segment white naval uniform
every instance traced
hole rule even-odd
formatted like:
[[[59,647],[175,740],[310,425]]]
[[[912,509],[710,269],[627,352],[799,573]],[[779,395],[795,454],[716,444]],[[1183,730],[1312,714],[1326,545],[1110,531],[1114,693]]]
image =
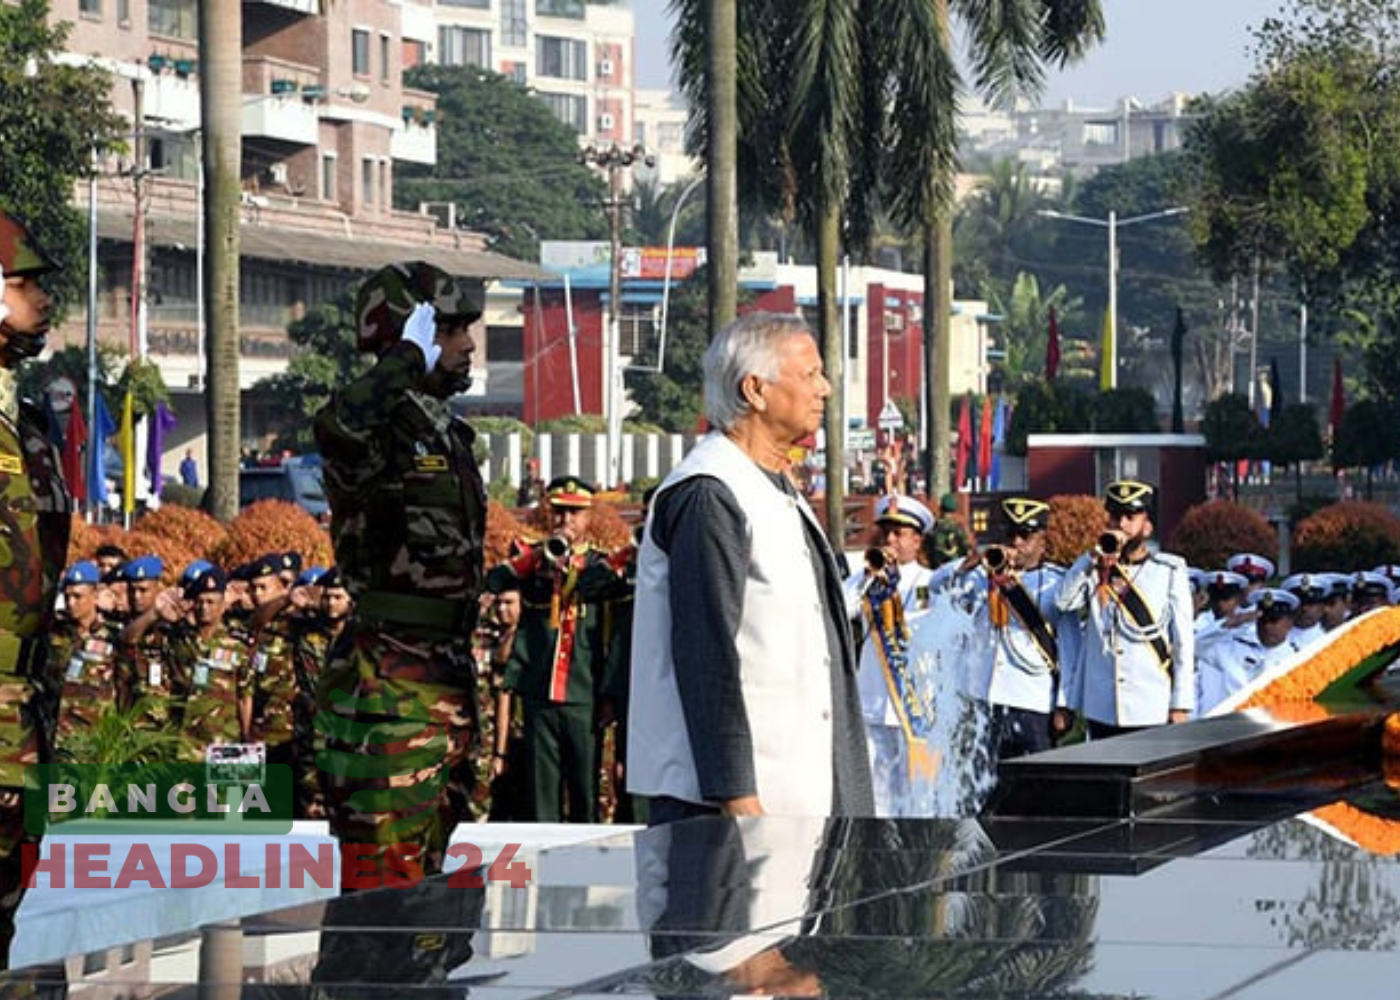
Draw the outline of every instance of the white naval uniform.
[[[1177,555],[1158,552],[1139,563],[1121,565],[1125,575],[1142,596],[1154,620],[1145,630],[1132,621],[1115,599],[1099,595],[1097,572],[1091,552],[1080,556],[1065,575],[1055,601],[1062,612],[1079,617],[1081,641],[1074,669],[1064,670],[1067,704],[1088,719],[1111,726],[1132,727],[1165,724],[1170,710],[1192,711],[1195,703],[1195,642],[1191,588],[1186,562]],[[1160,635],[1171,652],[1170,669],[1163,666],[1150,641]]]
[[[1320,620],[1311,626],[1303,628],[1295,627],[1289,633],[1288,640],[1295,648],[1300,649],[1325,635],[1326,631]]]
[[[991,704],[1049,714],[1055,707],[1067,707],[1064,690],[1057,692],[1049,662],[1020,619],[1009,608],[1006,627],[993,627],[989,615],[989,582],[985,567],[980,564],[967,573],[957,573],[955,568],[947,573],[941,567],[934,584],[935,590],[956,592],[974,616],[977,626],[995,635],[991,657],[965,663],[962,688],[969,697]],[[1060,663],[1075,660],[1079,639],[1073,618],[1068,629],[1063,627],[1055,599],[1066,570],[1061,566],[1044,562],[1038,568],[1020,574],[1020,583],[1056,634]]]
[[[1291,637],[1273,647],[1265,647],[1258,637],[1257,629],[1235,631],[1222,641],[1213,643],[1197,657],[1197,717],[1204,717],[1218,704],[1250,683],[1263,673],[1296,652],[1300,647],[1294,643]]]
[[[846,611],[853,623],[853,632],[859,645],[858,685],[864,717],[868,725],[900,726],[890,697],[889,689],[869,622],[865,620],[862,607],[862,597],[868,581],[867,570],[862,566],[844,580]],[[928,588],[933,572],[916,561],[900,564],[897,591],[907,619],[921,612],[927,604],[927,597],[920,599],[919,588]]]

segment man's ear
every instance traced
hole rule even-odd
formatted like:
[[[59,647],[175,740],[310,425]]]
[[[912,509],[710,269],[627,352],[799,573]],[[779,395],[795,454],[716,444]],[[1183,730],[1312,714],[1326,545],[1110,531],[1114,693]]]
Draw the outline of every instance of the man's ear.
[[[752,410],[760,412],[766,408],[766,402],[763,398],[762,393],[763,380],[758,375],[747,375],[741,383],[741,393]]]

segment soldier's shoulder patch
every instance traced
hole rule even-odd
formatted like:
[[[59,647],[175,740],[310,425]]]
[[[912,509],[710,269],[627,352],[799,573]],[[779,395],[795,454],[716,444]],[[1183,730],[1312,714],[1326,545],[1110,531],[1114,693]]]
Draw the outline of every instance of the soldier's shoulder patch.
[[[0,473],[15,475],[23,473],[25,468],[22,456],[5,453],[0,453]]]

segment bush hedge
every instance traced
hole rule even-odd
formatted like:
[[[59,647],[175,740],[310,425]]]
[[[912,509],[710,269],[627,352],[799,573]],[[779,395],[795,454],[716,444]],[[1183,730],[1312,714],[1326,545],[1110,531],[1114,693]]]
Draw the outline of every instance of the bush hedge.
[[[1184,557],[1190,565],[1206,569],[1223,569],[1230,555],[1247,552],[1262,556],[1276,563],[1278,559],[1278,539],[1276,529],[1257,510],[1225,500],[1213,500],[1191,507],[1184,515],[1166,546],[1169,550]]]
[[[1057,495],[1049,499],[1051,509],[1047,531],[1046,559],[1065,566],[1071,565],[1078,556],[1092,548],[1106,527],[1106,516],[1102,501],[1098,498],[1086,495]]]
[[[1292,568],[1298,572],[1353,572],[1400,561],[1400,518],[1383,505],[1359,501],[1342,501],[1323,508],[1301,522],[1293,533]]]

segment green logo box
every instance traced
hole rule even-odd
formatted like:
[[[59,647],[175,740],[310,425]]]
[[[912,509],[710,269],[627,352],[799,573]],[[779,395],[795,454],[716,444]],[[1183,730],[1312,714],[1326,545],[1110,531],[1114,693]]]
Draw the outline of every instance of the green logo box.
[[[108,765],[61,763],[29,766],[25,771],[24,810],[25,829],[30,833],[59,832],[67,834],[133,836],[198,833],[202,835],[285,835],[292,830],[294,794],[292,768],[287,764],[232,762]]]

